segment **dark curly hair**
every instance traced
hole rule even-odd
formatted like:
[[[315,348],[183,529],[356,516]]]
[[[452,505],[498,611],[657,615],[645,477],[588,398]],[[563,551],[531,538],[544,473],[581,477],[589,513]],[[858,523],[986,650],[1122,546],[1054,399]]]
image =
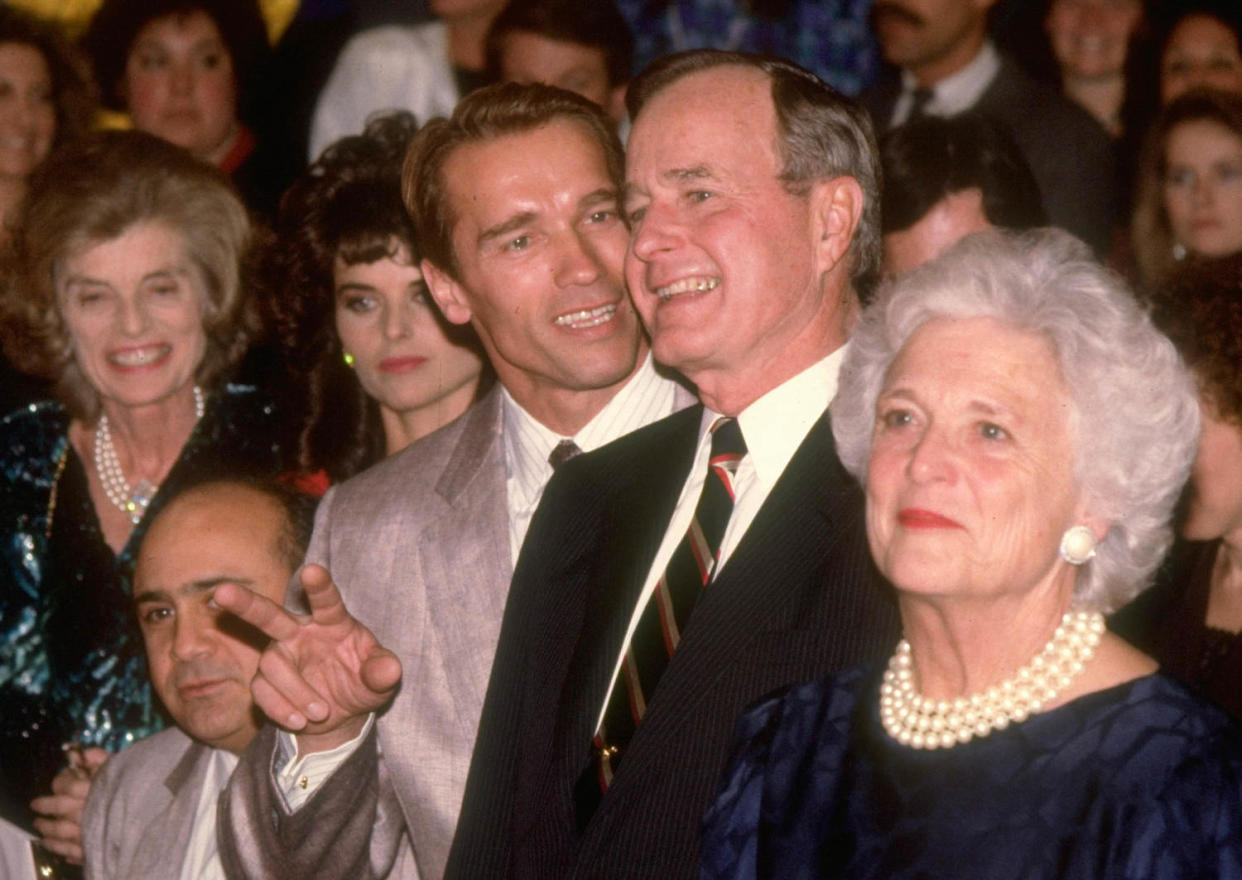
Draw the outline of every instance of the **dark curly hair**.
[[[342,347],[335,326],[334,264],[338,258],[348,265],[372,262],[404,252],[416,263],[421,256],[412,224],[401,201],[400,178],[406,147],[418,128],[413,116],[405,111],[372,118],[362,135],[346,137],[333,144],[282,196],[273,242],[261,264],[263,312],[289,372],[287,405],[301,416],[295,443],[298,469],[308,472],[324,470],[334,482],[348,478],[385,456],[385,436],[377,402],[365,393],[354,371],[344,364]],[[442,325],[451,339],[473,339],[473,330]]]
[[[0,44],[14,44],[32,47],[41,54],[47,66],[51,80],[56,119],[56,129],[53,148],[76,139],[88,131],[93,121],[97,96],[87,63],[68,44],[53,25],[43,22],[6,5],[0,5]]]
[[[125,111],[126,103],[120,87],[131,50],[138,35],[150,22],[169,17],[180,17],[202,12],[213,21],[230,56],[237,83],[239,116],[250,119],[255,109],[247,103],[255,98],[257,78],[270,56],[270,47],[266,29],[257,0],[104,0],[81,39],[83,47],[91,57],[105,104],[111,109]]]
[[[1214,405],[1223,420],[1242,427],[1242,254],[1222,258],[1193,260],[1178,269],[1159,289],[1153,298],[1153,319],[1175,344],[1187,366],[1196,377],[1202,395]]]

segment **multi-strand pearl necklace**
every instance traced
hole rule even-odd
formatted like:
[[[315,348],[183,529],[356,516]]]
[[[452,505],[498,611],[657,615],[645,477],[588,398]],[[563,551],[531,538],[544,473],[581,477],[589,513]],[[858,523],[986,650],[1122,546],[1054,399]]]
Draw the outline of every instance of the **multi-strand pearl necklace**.
[[[128,516],[132,524],[137,525],[159,489],[159,484],[153,484],[144,478],[132,487],[125,477],[112,439],[107,414],[102,414],[94,433],[94,463],[106,496],[113,505]],[[198,386],[193,387],[196,421],[202,418],[205,407],[204,394]]]
[[[889,735],[904,745],[920,749],[947,748],[1007,727],[1010,722],[1022,722],[1065,690],[1094,654],[1105,628],[1103,615],[1097,611],[1072,610],[1066,613],[1052,638],[1038,655],[1012,677],[989,688],[985,692],[949,700],[936,700],[921,696],[915,691],[913,661],[909,644],[903,638],[889,663],[880,688],[880,720]]]

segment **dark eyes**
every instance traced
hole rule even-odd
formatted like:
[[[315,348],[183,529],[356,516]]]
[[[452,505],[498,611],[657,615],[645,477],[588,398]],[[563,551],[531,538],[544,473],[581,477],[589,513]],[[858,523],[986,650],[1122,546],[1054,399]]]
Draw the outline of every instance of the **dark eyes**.
[[[374,309],[375,303],[371,297],[363,296],[353,296],[345,299],[343,306],[348,311],[357,314],[364,314]]]
[[[173,609],[163,606],[157,606],[141,612],[141,618],[144,623],[153,624],[169,619],[173,616]]]

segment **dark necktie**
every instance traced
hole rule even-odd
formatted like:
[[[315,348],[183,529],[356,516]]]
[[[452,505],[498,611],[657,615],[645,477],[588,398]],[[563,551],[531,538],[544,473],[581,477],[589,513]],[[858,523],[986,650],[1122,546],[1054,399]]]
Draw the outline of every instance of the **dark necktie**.
[[[912,101],[909,113],[907,115],[905,123],[910,123],[924,118],[928,115],[926,111],[927,106],[934,97],[934,90],[925,86],[921,86],[914,89],[912,93]]]
[[[560,468],[563,464],[583,453],[582,451],[572,439],[562,439],[554,448],[549,455],[548,461],[554,472]]]
[[[739,463],[747,451],[736,419],[722,417],[713,424],[708,473],[690,525],[641,613],[610,696],[603,722],[592,741],[591,759],[574,789],[580,828],[589,822],[655,692],[659,680],[679,642],[699,593],[711,580],[717,567],[722,539],[734,505],[733,481]]]

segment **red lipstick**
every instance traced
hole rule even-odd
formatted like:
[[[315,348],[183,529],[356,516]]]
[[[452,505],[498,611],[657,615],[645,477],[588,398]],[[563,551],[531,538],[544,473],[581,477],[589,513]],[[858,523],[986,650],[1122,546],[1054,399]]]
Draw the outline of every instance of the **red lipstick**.
[[[427,358],[419,356],[409,356],[407,357],[397,357],[387,358],[381,361],[379,365],[379,369],[384,372],[391,373],[403,373],[416,369],[426,363]]]
[[[909,508],[899,511],[897,516],[898,522],[904,527],[910,529],[962,529],[962,525],[953,520],[931,511],[920,509]]]

